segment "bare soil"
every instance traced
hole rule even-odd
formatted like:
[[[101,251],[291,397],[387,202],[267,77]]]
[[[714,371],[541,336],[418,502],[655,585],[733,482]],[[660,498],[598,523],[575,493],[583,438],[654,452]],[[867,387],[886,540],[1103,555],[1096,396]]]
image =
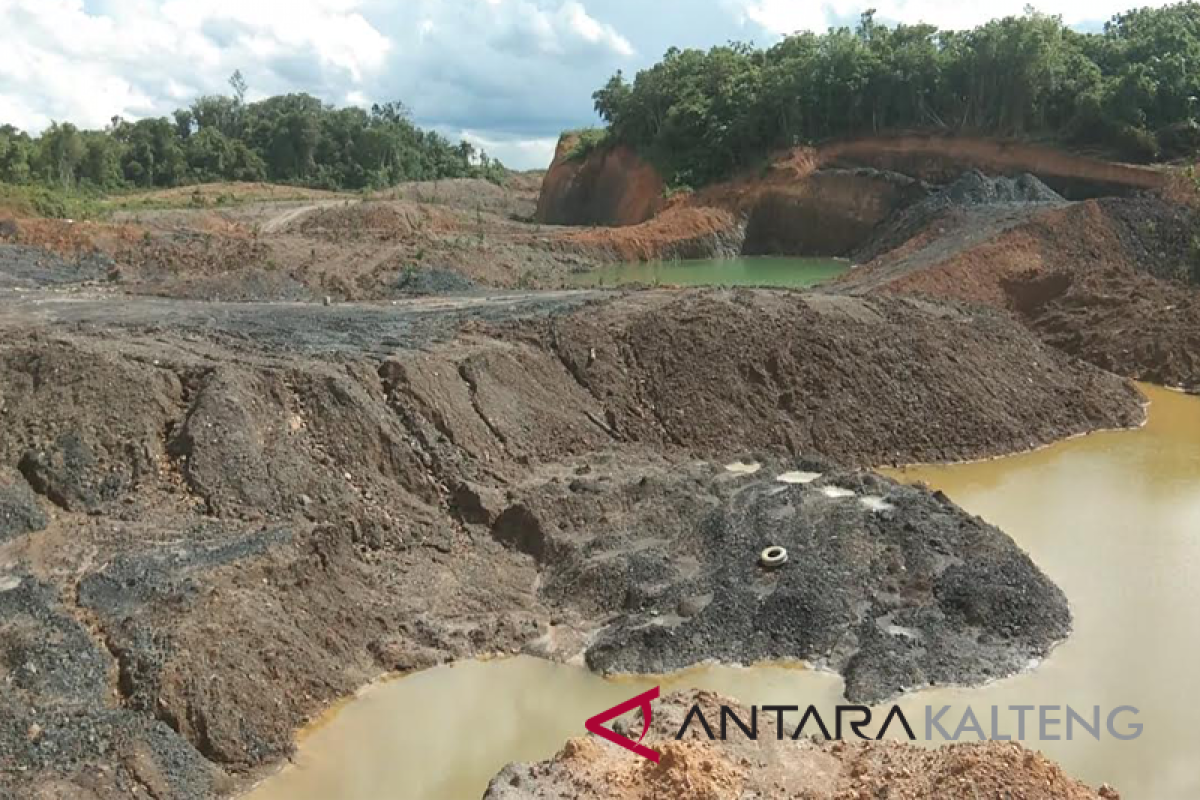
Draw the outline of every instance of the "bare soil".
[[[657,765],[593,737],[572,739],[554,759],[543,763],[509,765],[492,781],[484,800],[571,800],[600,797],[628,800],[729,800],[733,798],[801,798],[805,800],[852,800],[881,797],[904,800],[958,800],[966,797],[1023,800],[1116,800],[1121,796],[1109,786],[1091,788],[1075,780],[1041,755],[1014,743],[995,742],[959,744],[931,750],[900,742],[833,741],[790,738],[795,719],[778,737],[774,714],[761,714],[757,741],[742,737],[734,727],[725,741],[708,739],[694,722],[680,741],[674,738],[692,707],[698,704],[705,719],[718,720],[723,705],[745,720],[750,713],[733,701],[708,692],[674,694],[656,702],[645,744],[661,754]],[[644,729],[640,710],[622,729],[636,737]]]
[[[886,147],[790,152],[766,173],[666,203],[650,173],[612,174],[601,210],[637,224],[615,229],[546,227],[533,222],[536,175],[500,188],[469,181],[407,186],[367,200],[320,196],[261,200],[253,186],[234,204],[203,188],[193,209],[147,207],[104,224],[0,219],[0,682],[0,794],[41,797],[205,797],[230,793],[290,753],[295,729],[378,674],[493,653],[528,652],[615,672],[673,669],[710,658],[808,658],[843,672],[850,696],[875,700],[926,683],[976,683],[1013,672],[1069,632],[1067,599],[1007,537],[926,490],[900,487],[865,470],[873,465],[986,457],[1143,420],[1140,394],[1117,374],[1200,388],[1192,212],[1160,198],[1066,201],[1034,193],[942,204],[927,181],[972,148],[958,142],[949,161],[901,143]],[[816,797],[860,796],[888,783],[894,796],[960,797],[964,782],[998,797],[1095,797],[1049,764],[1010,745],[925,752],[898,746],[800,744],[727,758],[703,743],[668,743],[658,772],[614,764],[587,742],[573,744],[555,764],[512,769],[493,786],[494,796],[581,796],[608,780],[632,797],[776,796],[779,770],[808,770]],[[861,248],[871,259],[832,290],[551,291],[571,272],[614,260],[743,252],[753,249]],[[1032,159],[1082,193],[1090,186],[1157,187],[1160,174],[979,146],[1007,172]],[[795,570],[765,576],[754,561],[760,547],[781,541],[803,557]],[[922,631],[925,649],[879,632],[880,617]],[[780,485],[775,476],[790,469],[822,473],[810,485]],[[860,168],[869,154],[913,175]],[[725,469],[730,462],[759,465],[753,476]]]
[[[935,307],[918,301],[767,292],[532,293],[409,300],[386,306],[190,302],[76,288],[9,291],[0,303],[0,507],[0,681],[0,794],[54,797],[204,797],[236,791],[244,776],[288,757],[295,729],[375,676],[483,654],[525,652],[567,660],[589,649],[598,669],[681,665],[732,651],[695,598],[712,594],[711,609],[737,608],[745,625],[788,635],[761,638],[778,655],[823,657],[847,673],[858,696],[884,696],[914,682],[979,680],[1008,671],[1067,632],[1066,600],[1006,537],[921,490],[903,489],[852,467],[877,461],[982,455],[1141,420],[1140,397],[1129,385],[1046,347],[1000,314]],[[798,523],[752,534],[778,536],[800,551],[813,524],[855,528],[885,551],[826,552],[814,541],[810,568],[752,600],[717,578],[752,566],[756,545],[739,509],[751,496],[723,464],[759,458],[767,471],[811,467],[819,456],[830,481],[890,499],[891,513],[828,505],[819,484],[789,490]],[[927,660],[861,634],[868,610],[896,589],[868,563],[890,559],[941,587],[893,608],[944,645],[942,660]],[[816,606],[786,599],[847,569],[865,578],[846,583],[865,595]],[[654,610],[679,612],[680,647],[628,638]],[[972,576],[937,567],[910,531],[945,532],[944,546],[974,564]],[[694,532],[716,523],[728,531],[727,546],[705,549]],[[661,573],[684,551],[694,552],[695,572]],[[960,646],[994,624],[992,644],[980,650]],[[602,592],[563,592],[576,575]],[[659,542],[633,541],[628,532],[658,529]],[[639,663],[612,661],[626,640]],[[830,651],[823,643],[835,637],[859,645]],[[940,603],[938,626],[920,619]],[[1013,585],[1030,604],[1004,598]]]
[[[1116,373],[1171,386],[1200,391],[1200,293],[1195,242],[1195,214],[1187,208],[1158,198],[1112,198],[1062,206],[1035,204],[951,208],[928,223],[903,244],[888,251],[836,281],[839,289],[856,293],[884,291],[987,304],[1015,314],[1052,345]]]

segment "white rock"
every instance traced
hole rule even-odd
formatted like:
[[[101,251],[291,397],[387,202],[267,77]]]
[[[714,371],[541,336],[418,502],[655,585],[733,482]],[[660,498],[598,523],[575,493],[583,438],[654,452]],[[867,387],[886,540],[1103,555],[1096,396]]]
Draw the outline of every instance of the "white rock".
[[[782,473],[777,476],[777,481],[787,484],[809,484],[822,477],[822,473],[795,471]]]

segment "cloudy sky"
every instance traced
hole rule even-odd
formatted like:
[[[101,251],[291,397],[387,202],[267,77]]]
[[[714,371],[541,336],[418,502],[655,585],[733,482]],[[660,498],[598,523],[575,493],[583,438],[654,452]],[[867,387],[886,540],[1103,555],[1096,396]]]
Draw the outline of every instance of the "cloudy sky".
[[[734,39],[768,43],[789,32],[852,22],[864,8],[874,7],[883,21],[930,22],[943,27],[968,27],[992,17],[1020,13],[1028,0],[994,0],[985,4],[960,0],[895,0],[808,2],[790,0],[261,0],[0,0],[0,120],[34,132],[55,120],[101,128],[115,113],[130,118],[166,114],[201,94],[227,91],[227,76],[240,68],[250,86],[250,99],[291,91],[307,91],[337,105],[400,99],[412,110],[417,121],[451,136],[468,138],[516,168],[545,166],[559,130],[593,123],[590,93],[619,68],[629,74],[656,61],[668,46],[708,46]],[[1042,0],[1038,10],[1062,15],[1069,24],[1090,28],[1129,6],[1147,4],[1126,0]]]

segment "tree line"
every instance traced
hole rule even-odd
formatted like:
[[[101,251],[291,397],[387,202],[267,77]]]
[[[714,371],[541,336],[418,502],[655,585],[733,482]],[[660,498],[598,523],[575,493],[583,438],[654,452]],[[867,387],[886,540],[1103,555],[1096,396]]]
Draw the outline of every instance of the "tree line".
[[[1079,147],[1099,148],[1127,160],[1148,161],[1194,155],[1200,148],[1200,4],[1189,2],[1156,9],[1142,9],[1115,16],[1099,33],[1080,33],[1065,26],[1060,18],[1027,9],[1023,16],[999,19],[967,31],[950,31],[923,24],[887,26],[876,21],[874,10],[863,14],[856,28],[836,27],[823,34],[797,33],[764,50],[738,42],[704,51],[669,49],[661,61],[629,81],[619,72],[593,96],[596,111],[607,125],[607,141],[633,145],[658,166],[673,186],[700,185],[761,162],[770,149],[843,137],[903,130],[939,130],[1049,139]]]
[[[333,190],[377,189],[402,182],[476,176],[499,182],[505,173],[503,165],[465,141],[455,144],[440,134],[417,127],[401,102],[373,105],[369,111],[358,107],[334,108],[307,94],[282,95],[251,103],[245,101],[246,85],[239,72],[230,79],[234,94],[204,96],[168,116],[130,121],[115,116],[103,130],[83,130],[68,122],[55,122],[35,137],[8,125],[0,125],[0,182],[44,185],[67,190],[86,188],[107,191],[129,188],[171,187],[212,181],[266,181]]]

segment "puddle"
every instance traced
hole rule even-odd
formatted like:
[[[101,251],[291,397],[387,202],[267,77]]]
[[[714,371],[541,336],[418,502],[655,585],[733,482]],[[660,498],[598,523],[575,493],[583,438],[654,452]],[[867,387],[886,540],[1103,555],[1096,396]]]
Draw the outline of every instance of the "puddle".
[[[805,287],[815,285],[831,279],[850,269],[850,262],[837,259],[764,256],[673,261],[640,262],[613,265],[570,276],[567,281],[571,286],[582,287],[618,286],[628,284],[699,286],[704,285],[735,285]]]
[[[894,509],[894,506],[881,497],[875,496],[866,496],[860,498],[860,502],[863,506],[872,511],[878,513]]]
[[[1068,594],[1075,617],[1074,635],[1032,671],[976,689],[934,689],[910,694],[898,701],[919,735],[924,733],[925,706],[952,706],[943,719],[951,731],[970,705],[986,731],[990,726],[990,706],[1000,706],[999,730],[1011,733],[1017,729],[1012,705],[1068,705],[1088,719],[1098,705],[1103,719],[1116,706],[1137,706],[1144,733],[1137,740],[1093,739],[1076,727],[1076,736],[1053,741],[1027,742],[1094,787],[1108,781],[1128,800],[1192,800],[1200,795],[1200,727],[1192,704],[1200,694],[1200,471],[1200,399],[1143,386],[1152,401],[1149,424],[1137,431],[1095,434],[1023,455],[980,463],[911,469],[892,473],[906,481],[923,480],[944,491],[962,507],[1005,529]],[[668,691],[691,687],[716,690],[750,704],[818,705],[823,715],[840,701],[841,680],[832,674],[781,667],[695,669],[664,679],[606,681],[577,668],[521,658],[440,668],[373,687],[304,737],[295,763],[250,794],[252,800],[445,800],[480,797],[491,777],[508,762],[549,758],[568,737],[584,734],[584,719],[655,684]],[[912,633],[893,625],[892,636]],[[1117,730],[1135,719],[1126,714]]]
[[[777,476],[777,480],[782,483],[789,484],[808,484],[813,482],[822,477],[822,473],[797,471],[783,472]]]
[[[807,671],[797,666],[769,666],[749,670],[723,666],[684,671],[666,679],[630,679],[606,680],[582,669],[525,657],[445,666],[372,687],[302,739],[296,762],[249,794],[246,800],[461,800],[481,797],[492,777],[509,762],[551,758],[568,738],[584,735],[584,720],[656,685],[665,693],[695,686],[734,695],[745,690],[748,679],[764,692],[780,698],[795,697],[791,689],[797,679],[806,676],[805,684],[823,686],[824,698],[833,704],[842,687],[837,676]]]

